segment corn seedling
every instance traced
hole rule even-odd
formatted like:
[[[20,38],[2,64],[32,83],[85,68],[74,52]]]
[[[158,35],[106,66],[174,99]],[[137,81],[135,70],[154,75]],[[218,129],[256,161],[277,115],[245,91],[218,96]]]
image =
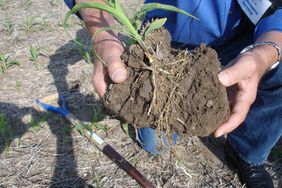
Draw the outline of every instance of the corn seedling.
[[[129,36],[141,46],[149,60],[150,64],[152,61],[151,54],[152,54],[145,44],[144,41],[147,35],[151,32],[162,27],[165,23],[167,19],[166,18],[158,19],[152,22],[147,28],[145,32],[141,35],[138,31],[141,27],[140,23],[139,18],[148,12],[157,9],[178,12],[196,19],[198,19],[186,12],[173,6],[156,3],[152,3],[144,4],[138,12],[134,14],[132,18],[129,18],[122,7],[117,0],[107,0],[104,4],[96,2],[79,3],[73,7],[70,11],[68,11],[65,17],[65,23],[67,23],[68,18],[73,14],[77,13],[80,10],[84,8],[92,8],[101,10],[109,13],[121,24],[117,26],[111,26],[99,29],[92,37],[93,40],[100,32],[111,30],[116,30],[121,33]],[[103,62],[103,60],[97,55],[95,51],[94,52],[95,56]]]
[[[9,57],[9,56],[2,54],[0,54],[0,75],[6,73],[4,72],[10,68],[15,65],[19,65],[20,63],[18,61],[12,60],[10,62]]]
[[[73,130],[71,126],[67,124],[64,124],[63,129],[63,143],[66,144],[67,142],[67,137],[72,131]]]
[[[101,183],[102,177],[101,175],[95,175],[92,179],[93,185],[94,183],[96,188],[101,188],[102,186],[102,181]]]
[[[130,136],[129,131],[129,127],[128,123],[124,123],[122,126],[123,129],[128,137]]]
[[[33,3],[32,0],[25,0],[24,2],[24,6],[27,8],[29,8],[32,4]]]
[[[103,116],[100,110],[96,107],[94,107],[93,110],[93,115],[91,121],[91,126],[92,128],[96,128],[97,130],[101,130],[105,132],[107,132],[109,129],[109,127],[105,125],[103,125],[99,123],[98,122],[102,120],[103,120]]]
[[[59,21],[58,24],[58,26],[63,28],[65,29],[69,29],[73,26],[71,24],[67,23],[66,23],[63,21]]]
[[[88,50],[84,48],[85,47],[81,45],[77,45],[79,53],[84,60],[89,64],[93,63],[92,62],[90,54]],[[77,38],[76,41],[80,43],[82,43],[82,40],[79,38]]]
[[[4,20],[3,24],[2,24],[4,28],[4,32],[5,31],[9,34],[11,34],[13,32],[14,26],[14,25],[10,18],[6,17]]]
[[[6,120],[4,115],[2,114],[0,114],[0,136],[1,136],[4,147],[4,150],[6,154],[9,150],[9,145],[12,140],[13,136],[13,130],[11,124],[11,122]]]
[[[36,16],[32,16],[28,17],[25,19],[24,26],[26,32],[28,33],[33,31],[35,24],[35,22]]]
[[[42,30],[46,31],[49,25],[49,21],[46,16],[42,16],[44,17],[41,17],[41,26]]]
[[[58,0],[49,0],[49,4],[53,7],[57,7],[58,5]]]
[[[93,109],[93,115],[91,121],[92,123],[102,121],[104,119],[101,111],[99,107],[98,106],[94,106]]]
[[[4,0],[0,0],[0,8],[2,8],[3,9],[5,5],[6,1]]]
[[[15,86],[17,91],[20,91],[21,85],[22,87],[22,82],[19,80],[17,80]]]
[[[29,124],[33,133],[34,134],[39,133],[37,132],[43,128],[43,124],[45,123],[47,119],[50,115],[51,114],[48,113],[44,114],[37,122],[32,116],[30,122]]]
[[[32,44],[29,48],[30,54],[29,60],[33,62],[34,62],[34,63],[36,67],[36,64],[38,57],[40,54],[40,50],[41,48],[37,46],[33,45]]]

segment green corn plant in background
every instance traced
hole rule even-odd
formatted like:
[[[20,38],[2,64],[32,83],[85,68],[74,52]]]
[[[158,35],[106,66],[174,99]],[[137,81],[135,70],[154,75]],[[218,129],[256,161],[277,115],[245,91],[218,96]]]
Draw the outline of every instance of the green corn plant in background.
[[[110,128],[106,125],[102,125],[101,123],[98,123],[104,119],[102,114],[101,109],[100,109],[96,106],[94,106],[93,111],[93,115],[91,120],[90,125],[91,128],[95,128],[97,130],[101,130],[106,133],[109,129]]]
[[[58,7],[59,5],[58,4],[58,0],[49,0],[49,4],[53,7]]]
[[[13,129],[11,125],[11,122],[5,119],[5,115],[4,114],[0,114],[0,134],[2,142],[4,147],[4,151],[6,154],[7,156],[9,149],[9,145],[13,138],[13,133],[14,133]]]
[[[46,121],[50,116],[52,114],[46,113],[43,116],[42,115],[38,121],[36,120],[32,117],[31,118],[29,124],[31,128],[31,130],[33,133],[34,134],[38,133],[43,127],[43,126]]]
[[[16,80],[15,86],[17,91],[20,91],[20,87],[21,89],[22,84],[21,80]]]
[[[36,62],[38,58],[38,57],[40,54],[40,50],[41,48],[33,44],[29,47],[30,55],[29,60],[33,62]]]
[[[150,60],[150,53],[149,49],[145,45],[144,41],[147,35],[151,32],[162,27],[165,23],[167,19],[166,18],[158,19],[154,21],[148,26],[146,31],[141,35],[138,31],[141,26],[140,18],[150,11],[157,9],[171,11],[181,13],[185,15],[189,16],[197,20],[197,18],[186,12],[173,6],[156,3],[152,3],[144,4],[139,11],[134,14],[130,19],[124,10],[121,5],[117,0],[109,0],[104,2],[105,4],[94,2],[80,3],[74,6],[71,10],[67,12],[64,23],[67,23],[67,21],[71,15],[76,13],[80,10],[84,8],[92,8],[101,10],[109,13],[121,24],[119,25],[106,27],[98,30],[96,32],[92,37],[92,41],[96,37],[98,33],[108,30],[116,30],[121,33],[129,36],[140,45]],[[103,61],[94,51],[94,55],[98,58],[103,62]]]
[[[49,21],[47,17],[46,16],[42,16],[41,19],[41,30],[46,31],[47,30],[49,25]]]
[[[9,34],[11,34],[12,33],[14,29],[14,25],[10,18],[6,16],[3,23],[2,24],[4,28],[4,32],[5,31]]]
[[[32,5],[33,1],[31,0],[24,0],[24,5],[26,8],[26,9],[30,7]]]
[[[30,16],[26,18],[24,23],[24,27],[26,32],[29,33],[34,31],[35,21],[35,19],[38,17],[34,16]]]
[[[85,47],[81,45],[77,45],[78,47],[78,49],[79,53],[84,60],[89,64],[92,64],[92,62],[90,54],[88,50],[84,48]],[[81,44],[82,43],[82,39],[78,38],[77,37],[76,41]]]
[[[0,8],[3,9],[5,5],[6,1],[4,0],[0,0]]]
[[[0,75],[4,74],[6,70],[7,70],[13,66],[16,65],[20,65],[20,63],[18,61],[12,60],[10,62],[9,57],[10,56],[5,55],[0,53]]]

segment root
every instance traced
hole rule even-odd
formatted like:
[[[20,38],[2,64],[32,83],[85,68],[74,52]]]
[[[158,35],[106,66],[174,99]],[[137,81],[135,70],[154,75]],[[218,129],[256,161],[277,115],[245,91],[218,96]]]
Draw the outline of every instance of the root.
[[[155,124],[157,132],[159,136],[164,129],[167,137],[170,142],[170,136],[173,131],[170,122],[172,122],[175,117],[172,117],[172,109],[176,104],[177,96],[182,96],[182,93],[179,92],[179,84],[182,80],[186,78],[189,67],[190,62],[188,58],[187,54],[181,53],[175,57],[175,61],[167,63],[160,61],[155,60],[156,64],[152,64],[151,69],[152,72],[151,81],[153,89],[152,94],[152,98],[148,112],[148,116],[152,114],[156,117]],[[181,120],[181,125],[185,126],[184,120]]]
[[[155,79],[155,72],[156,71],[152,70],[152,74],[151,81],[153,90],[153,94],[152,98],[148,112],[148,115],[150,115],[153,107],[155,103],[156,97],[156,91],[157,89]]]

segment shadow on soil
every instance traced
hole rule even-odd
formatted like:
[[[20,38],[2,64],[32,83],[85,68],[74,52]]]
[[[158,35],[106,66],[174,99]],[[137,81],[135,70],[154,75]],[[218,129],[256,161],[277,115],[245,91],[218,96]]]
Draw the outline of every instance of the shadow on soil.
[[[46,121],[50,127],[52,134],[56,136],[56,142],[57,148],[52,180],[49,187],[89,187],[81,177],[79,177],[77,170],[77,162],[74,155],[73,139],[71,133],[71,129],[67,122],[57,117],[59,115],[53,114],[51,117],[49,113]],[[79,93],[77,88],[68,85],[66,78],[69,72],[68,70],[68,66],[77,63],[81,58],[77,48],[73,41],[69,41],[67,44],[61,47],[52,55],[50,57],[48,68],[53,77],[55,86],[56,86],[58,92],[62,94],[67,100],[69,96],[75,95],[75,97],[80,103],[76,105],[79,109],[75,109],[71,106],[68,107],[81,121],[90,121],[93,111],[93,106],[98,104],[100,102],[95,100],[94,96],[84,96],[83,94]],[[26,132],[30,130],[31,126],[30,124],[25,124],[21,121],[28,113],[35,122],[40,121],[42,117],[46,116],[46,112],[41,112],[33,108],[21,108],[9,103],[0,103],[0,114],[3,114],[2,119],[5,118],[6,123],[4,129],[0,129],[1,134],[0,145],[0,153],[4,153],[4,148],[7,148],[14,139],[18,138],[20,139]],[[87,43],[88,38],[85,30],[78,30],[76,37],[84,40],[83,42]],[[83,109],[84,114],[82,116],[75,112],[80,111],[80,106],[85,107],[90,107],[92,105],[92,109]],[[81,101],[85,103],[81,105]]]

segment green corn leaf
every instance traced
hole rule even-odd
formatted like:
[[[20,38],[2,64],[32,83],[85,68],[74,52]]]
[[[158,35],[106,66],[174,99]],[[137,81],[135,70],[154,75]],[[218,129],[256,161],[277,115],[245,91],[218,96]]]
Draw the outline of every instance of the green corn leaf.
[[[127,136],[130,136],[129,131],[129,127],[128,123],[126,123],[122,125],[123,128]]]
[[[118,1],[114,0],[109,0],[108,3],[108,4],[122,14],[126,15],[127,16],[126,12],[125,12],[123,7],[122,6]]]
[[[7,69],[13,66],[14,65],[19,65],[21,64],[17,61],[9,61],[7,64]]]
[[[0,134],[3,138],[6,134],[5,131],[5,126],[6,122],[5,124],[5,118],[4,114],[0,114]]]
[[[146,30],[144,34],[144,38],[146,38],[149,33],[155,30],[160,28],[164,25],[167,20],[167,18],[163,18],[161,19],[157,19],[152,22]]]
[[[122,9],[120,5],[119,7],[119,4],[116,4],[116,9],[110,6],[111,5],[106,5],[101,3],[93,2],[90,2],[86,3],[79,3],[74,6],[71,10],[67,12],[64,22],[66,23],[68,19],[71,15],[76,13],[80,10],[84,8],[95,8],[109,13],[120,23],[127,28],[127,29],[131,34],[138,42],[142,47],[143,49],[147,49],[146,48],[142,40],[142,38],[132,24],[126,15],[123,11],[117,11]]]
[[[183,14],[187,16],[189,16],[197,20],[199,20],[199,19],[183,10],[180,9],[174,6],[161,4],[159,3],[147,3],[149,4],[144,4],[143,8],[142,6],[141,12],[147,12],[158,9],[161,10],[163,10],[175,12]]]
[[[87,52],[89,51],[85,51],[84,54],[83,59],[84,57],[84,59],[88,64],[92,64],[91,58],[89,53]]]
[[[80,10],[84,8],[95,8],[109,13],[118,21],[124,25],[128,27],[129,26],[130,28],[129,24],[131,24],[130,22],[125,15],[121,14],[124,13],[117,10],[121,6],[117,6],[120,5],[116,3],[115,6],[118,8],[116,9],[108,5],[103,4],[101,3],[93,2],[89,2],[87,3],[79,3],[75,5],[72,9],[68,11],[65,17],[65,21],[64,22],[66,23],[68,19],[71,15],[76,13]]]
[[[6,62],[4,61],[6,61],[6,58],[4,54],[0,54],[0,61]]]
[[[83,136],[84,136],[84,129],[85,125],[83,124],[77,124],[77,126],[76,124],[74,128],[77,129],[78,132]]]
[[[116,9],[116,0],[108,0],[108,4],[112,7]]]
[[[119,12],[124,15],[128,18],[128,16],[122,5],[119,3],[117,3],[119,2],[114,0],[115,2],[115,9]]]
[[[176,7],[169,5],[162,4],[158,3],[146,3],[148,4],[144,4],[140,11],[134,14],[133,18],[131,19],[131,23],[137,27],[138,23],[137,22],[140,17],[150,11],[155,10],[157,9],[162,10],[170,11],[180,13],[193,18],[194,19],[199,20],[199,19],[183,10],[180,9]]]

